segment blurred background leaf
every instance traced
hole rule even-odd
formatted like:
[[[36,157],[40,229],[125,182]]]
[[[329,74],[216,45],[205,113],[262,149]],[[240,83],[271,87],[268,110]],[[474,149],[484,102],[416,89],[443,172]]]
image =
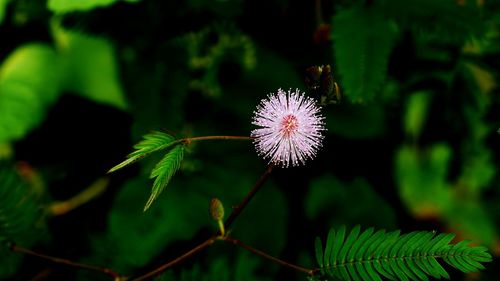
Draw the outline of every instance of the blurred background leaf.
[[[59,58],[56,53],[51,47],[44,44],[34,43],[18,47],[3,63],[0,72],[0,143],[8,142],[22,138],[31,130],[41,123],[49,106],[54,103],[58,96],[60,88],[59,78],[62,70]]]
[[[139,0],[80,0],[76,1],[68,0],[47,0],[47,8],[52,11],[56,13],[65,13],[79,11],[87,11],[96,8],[100,8],[108,6],[120,1],[129,2],[136,2]]]
[[[66,30],[54,24],[54,37],[60,53],[62,63],[64,68],[63,83],[62,88],[69,92],[77,94],[97,102],[113,106],[123,110],[127,109],[127,104],[119,78],[114,48],[110,42],[105,39]]]

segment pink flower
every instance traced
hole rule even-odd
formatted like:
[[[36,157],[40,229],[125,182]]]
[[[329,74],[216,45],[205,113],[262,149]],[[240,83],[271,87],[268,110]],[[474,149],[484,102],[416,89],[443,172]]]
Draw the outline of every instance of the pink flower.
[[[255,111],[252,124],[262,127],[252,131],[250,135],[256,139],[254,141],[257,152],[272,163],[287,167],[291,164],[294,166],[304,164],[307,159],[313,159],[321,145],[321,142],[323,138],[322,131],[325,131],[323,118],[320,114],[320,108],[317,106],[312,98],[305,97],[298,89],[294,92],[290,90],[287,93],[280,89],[277,94],[270,94],[267,99],[263,99]]]

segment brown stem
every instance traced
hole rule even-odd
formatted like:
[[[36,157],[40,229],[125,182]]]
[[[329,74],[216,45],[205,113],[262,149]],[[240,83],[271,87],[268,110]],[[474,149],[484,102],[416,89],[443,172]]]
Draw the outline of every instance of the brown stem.
[[[110,276],[115,280],[119,280],[119,274],[111,269],[105,268],[84,264],[73,262],[69,260],[64,259],[41,254],[14,244],[10,244],[10,249],[14,252],[22,253],[28,255],[42,259],[50,261],[54,263],[61,264],[77,268],[82,269],[99,272],[103,273]]]
[[[210,136],[192,137],[180,139],[178,141],[183,143],[188,144],[194,141],[214,140],[251,140],[255,139],[253,137],[245,136],[229,136],[220,135],[216,136]]]
[[[169,268],[175,265],[197,253],[212,245],[214,241],[220,238],[224,239],[220,232],[218,235],[213,236],[208,239],[204,242],[195,247],[181,256],[142,276],[136,278],[130,281],[141,281],[158,275]],[[227,229],[241,213],[248,204],[253,197],[263,185],[269,177],[275,165],[271,164],[238,206],[234,208],[223,226]],[[202,137],[194,138],[198,140],[203,139],[203,140],[208,139],[217,138],[220,136],[209,136],[207,137]]]
[[[138,281],[147,280],[158,275],[169,268],[177,264],[199,252],[212,245],[216,239],[216,236],[213,236],[208,239],[182,255],[167,263],[148,273],[144,275],[131,280],[132,281]]]
[[[228,239],[228,242],[230,242],[278,263],[312,275],[311,271],[297,266],[292,265],[271,256],[265,253],[245,245],[237,240],[219,235],[214,235],[192,249],[171,261],[157,268],[150,272],[131,280],[132,281],[139,281],[146,280],[158,275],[164,271],[207,248],[213,244],[217,239],[222,240]],[[126,280],[122,277],[116,272],[107,268],[102,268],[90,265],[82,264],[59,258],[41,254],[32,251],[18,246],[14,244],[10,244],[11,251],[22,253],[44,259],[57,263],[77,268],[100,272],[112,276],[116,280]],[[224,225],[227,229],[233,223],[247,205],[268,179],[275,165],[271,164],[238,206],[234,208]],[[203,137],[197,137],[178,140],[187,143],[199,140],[222,139],[235,139],[244,140],[253,139],[250,137],[224,136],[207,136]]]
[[[230,215],[224,224],[225,228],[228,229],[239,215],[240,215],[243,210],[248,204],[254,196],[260,189],[264,184],[266,182],[275,166],[274,164],[270,164],[267,169],[264,173],[255,184],[250,191],[245,197],[241,203],[235,207]]]
[[[283,266],[305,273],[309,275],[314,275],[315,271],[314,269],[305,268],[297,265],[292,264],[272,256],[266,253],[245,244],[239,240],[227,236],[222,238],[223,241],[236,245],[246,250],[251,252],[264,258],[272,261]]]
[[[321,0],[316,0],[315,3],[315,11],[316,21],[318,26],[324,23],[322,13],[322,5]]]

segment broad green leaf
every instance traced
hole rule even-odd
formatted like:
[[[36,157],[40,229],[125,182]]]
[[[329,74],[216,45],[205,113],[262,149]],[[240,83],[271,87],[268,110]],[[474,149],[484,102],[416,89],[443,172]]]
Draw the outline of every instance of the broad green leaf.
[[[152,189],[151,194],[144,208],[145,212],[157,198],[167,185],[175,173],[179,168],[184,156],[184,151],[185,147],[183,144],[179,144],[174,146],[171,150],[167,152],[163,159],[159,162],[157,164],[151,173],[150,178],[155,178],[155,180]]]
[[[127,159],[109,170],[108,173],[111,173],[123,168],[145,157],[154,152],[164,149],[173,144],[175,138],[165,133],[157,131],[154,131],[150,133],[143,136],[144,139],[135,145],[134,146],[135,151],[127,155]]]
[[[59,52],[64,65],[64,73],[63,88],[71,93],[75,93],[83,97],[99,103],[110,105],[123,110],[126,110],[128,106],[119,77],[117,61],[114,46],[106,39],[71,31],[65,30],[54,23],[53,28],[54,37],[59,48]]]
[[[88,11],[93,9],[98,8],[109,6],[122,0],[48,0],[47,5],[48,9],[56,13],[64,13],[80,11]],[[123,0],[129,2],[137,2],[140,0]]]
[[[340,84],[343,89],[346,96],[353,102],[360,102],[372,99],[385,81],[388,62],[396,37],[396,29],[395,25],[382,16],[381,12],[372,7],[368,8],[364,7],[356,7],[349,9],[339,10],[333,18],[332,27],[332,34],[334,54],[337,69],[340,74]]]
[[[18,48],[11,54],[7,58],[3,63],[0,70],[0,143],[8,142],[19,139],[26,135],[29,131],[39,125],[44,119],[47,108],[57,99],[60,92],[60,85],[61,65],[58,57],[55,51],[49,46],[42,44],[28,44]]]

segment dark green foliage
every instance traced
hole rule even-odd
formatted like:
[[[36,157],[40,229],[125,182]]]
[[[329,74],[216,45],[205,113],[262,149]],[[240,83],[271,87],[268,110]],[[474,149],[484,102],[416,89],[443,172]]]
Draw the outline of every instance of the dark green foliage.
[[[0,163],[0,279],[14,273],[19,263],[20,259],[19,254],[13,253],[7,248],[8,243],[15,243],[25,247],[30,247],[43,236],[44,228],[43,221],[41,221],[43,214],[34,194],[28,185],[16,174],[15,170],[5,163]]]
[[[344,226],[338,230],[330,229],[324,250],[320,238],[316,238],[316,256],[322,274],[341,280],[359,280],[368,281],[375,280],[379,281],[385,278],[392,280],[429,280],[429,276],[439,279],[443,277],[449,279],[449,275],[438,262],[439,258],[462,272],[475,272],[485,268],[481,263],[492,261],[492,258],[485,247],[470,246],[470,241],[461,241],[456,244],[449,244],[455,236],[454,234],[438,234],[434,232],[418,231],[400,235],[398,231],[387,233],[383,230],[375,231],[371,228],[361,232],[360,226],[356,226],[346,236],[346,230]]]
[[[386,77],[386,72],[389,56],[392,50],[397,34],[395,25],[381,15],[380,11],[373,9],[368,9],[360,7],[353,8],[339,11],[333,18],[332,25],[332,34],[335,59],[335,68],[337,68],[340,74],[340,83],[346,95],[351,101],[356,102],[368,100],[372,99],[380,88]]]
[[[35,195],[28,185],[18,176],[14,170],[4,163],[0,163],[0,241],[12,241],[18,243],[30,245],[40,236],[36,231],[40,225],[39,220],[41,217],[40,207],[35,198]]]
[[[175,274],[171,271],[163,274],[153,281],[191,281],[195,280],[200,281],[270,281],[273,279],[266,278],[259,276],[258,271],[260,265],[260,261],[257,257],[251,256],[247,253],[241,253],[234,259],[230,259],[223,257],[216,258],[207,269],[203,269],[196,265],[192,268],[188,270],[182,270],[179,274]],[[234,269],[229,271],[228,268]]]
[[[389,0],[381,1],[381,7],[386,15],[394,19],[404,28],[413,30],[417,36],[421,38],[441,42],[451,42],[460,43],[466,40],[483,35],[485,30],[484,21],[481,16],[481,11],[476,5],[475,1],[464,1],[463,5],[458,4],[459,1],[453,0],[443,0],[439,1],[429,0],[411,0],[407,1]]]
[[[333,226],[345,224],[352,221],[362,224],[367,224],[382,228],[392,228],[396,227],[396,218],[393,210],[387,201],[374,191],[374,188],[365,180],[360,178],[347,182],[342,181],[331,175],[324,175],[313,180],[308,187],[307,195],[304,199],[304,212],[307,218],[311,220],[317,219],[325,215],[330,218],[327,223]],[[373,216],[373,208],[371,204],[376,204],[378,215]],[[351,207],[356,204],[356,208]]]

